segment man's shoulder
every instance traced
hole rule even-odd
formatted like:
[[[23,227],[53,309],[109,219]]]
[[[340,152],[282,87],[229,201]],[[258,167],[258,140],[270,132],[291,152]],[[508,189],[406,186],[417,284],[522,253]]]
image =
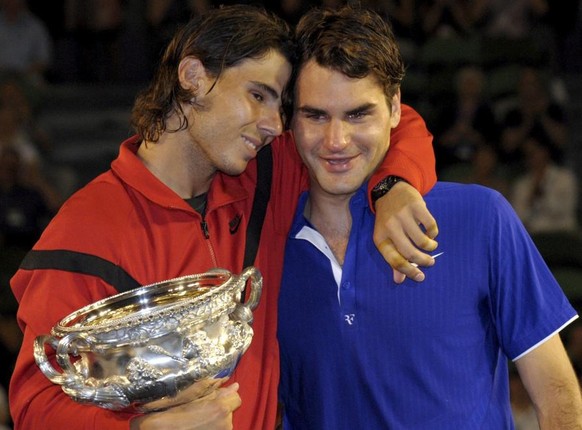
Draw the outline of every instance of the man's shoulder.
[[[451,182],[443,182],[439,181],[435,185],[425,197],[425,199],[430,210],[442,208],[439,210],[454,211],[474,209],[483,212],[505,204],[505,199],[498,191],[478,184],[466,184]]]
[[[97,205],[104,208],[113,204],[121,203],[114,200],[128,194],[125,188],[119,179],[109,170],[101,174],[89,182],[72,195],[65,203],[65,205],[74,205],[74,206],[86,204],[93,205]]]
[[[44,231],[39,241],[35,247],[39,249],[66,249],[97,254],[96,250],[106,248],[113,249],[117,247],[129,230],[133,219],[132,213],[135,209],[135,204],[130,196],[121,184],[107,174],[104,174],[89,183],[74,194],[66,201]]]
[[[67,224],[70,226],[77,224],[106,225],[110,225],[117,219],[127,219],[129,212],[133,206],[132,200],[122,183],[109,171],[102,174],[77,191],[64,203],[53,221],[60,224]]]
[[[438,196],[440,197],[445,196],[449,197],[453,199],[457,198],[456,196],[470,197],[475,199],[484,198],[497,198],[500,194],[499,192],[491,188],[477,184],[469,184],[453,182],[438,181],[427,195],[427,197]]]

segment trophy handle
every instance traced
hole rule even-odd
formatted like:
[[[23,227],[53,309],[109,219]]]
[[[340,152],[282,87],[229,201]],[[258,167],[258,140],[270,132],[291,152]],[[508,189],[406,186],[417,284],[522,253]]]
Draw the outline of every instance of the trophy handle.
[[[114,384],[110,386],[96,387],[86,385],[77,371],[70,359],[70,354],[77,355],[79,344],[91,345],[88,336],[81,334],[70,334],[59,340],[53,336],[47,335],[38,336],[34,342],[34,358],[43,374],[52,382],[62,386],[63,391],[78,402],[96,404],[114,410],[120,410],[129,406],[130,402],[122,388]],[[63,372],[59,373],[50,363],[46,354],[45,347],[48,343],[56,352],[57,361]]]
[[[35,338],[33,352],[35,360],[40,369],[47,378],[52,382],[59,385],[63,384],[65,380],[63,374],[58,372],[50,363],[46,354],[45,347],[47,344],[56,350],[58,346],[58,339],[49,335],[42,335]]]
[[[240,276],[241,281],[245,285],[250,277],[251,287],[249,299],[246,301],[245,306],[249,308],[251,311],[255,309],[259,302],[261,296],[262,288],[262,276],[259,270],[253,266],[249,266],[243,270]]]
[[[232,317],[237,320],[251,324],[253,320],[253,316],[252,311],[257,307],[262,291],[262,277],[258,269],[252,266],[249,266],[243,270],[238,279],[238,284],[242,295],[244,296],[246,289],[246,285],[250,277],[250,295],[248,300],[244,303],[237,303],[236,307],[232,313]]]
[[[58,365],[63,369],[63,373],[71,377],[75,377],[79,376],[76,368],[71,360],[71,355],[75,356],[79,356],[79,346],[83,345],[87,347],[87,350],[91,350],[91,343],[87,334],[81,333],[71,333],[61,338],[57,345],[56,352],[56,357]]]

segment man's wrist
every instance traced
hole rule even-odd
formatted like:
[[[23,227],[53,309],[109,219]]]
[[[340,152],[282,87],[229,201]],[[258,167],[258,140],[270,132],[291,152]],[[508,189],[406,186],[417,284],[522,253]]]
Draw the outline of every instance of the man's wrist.
[[[408,183],[404,178],[397,176],[390,175],[384,178],[372,189],[371,194],[371,200],[374,207],[378,199],[379,199],[385,195],[391,190],[393,186],[399,182],[404,182]]]

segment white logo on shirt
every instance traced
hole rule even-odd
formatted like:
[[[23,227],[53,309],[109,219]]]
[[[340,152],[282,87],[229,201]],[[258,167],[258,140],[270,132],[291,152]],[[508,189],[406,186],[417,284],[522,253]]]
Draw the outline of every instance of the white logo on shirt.
[[[352,325],[354,321],[355,317],[355,314],[345,314],[344,317],[345,321],[350,325]]]

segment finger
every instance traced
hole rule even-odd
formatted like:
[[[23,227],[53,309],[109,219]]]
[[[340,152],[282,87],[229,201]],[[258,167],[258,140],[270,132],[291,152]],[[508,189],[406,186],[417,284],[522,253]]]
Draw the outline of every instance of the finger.
[[[223,404],[227,407],[229,411],[233,412],[241,406],[242,402],[240,395],[238,393],[239,385],[238,383],[234,383],[224,388],[219,388],[216,393],[216,399],[220,399]]]
[[[421,282],[425,280],[425,274],[416,266],[403,259],[401,264],[394,268],[394,272],[400,273],[401,276],[394,275],[394,279],[396,283],[402,283],[406,277],[407,277],[417,282]]]
[[[413,215],[418,224],[423,226],[427,236],[431,239],[436,238],[439,232],[437,223],[435,219],[428,210],[425,206],[421,206],[415,209]],[[423,249],[428,249],[423,247]]]
[[[402,273],[394,269],[393,272],[393,279],[396,284],[399,284],[403,282],[406,278],[406,276]]]
[[[237,393],[239,388],[239,383],[235,382],[235,383],[219,389],[218,388],[217,393],[216,398],[225,397],[230,395],[233,393]]]
[[[400,271],[405,270],[407,275],[414,274],[419,275],[420,269],[408,265],[408,263],[413,263],[419,266],[423,266],[428,267],[434,264],[432,257],[428,254],[421,251],[417,246],[424,245],[428,251],[432,251],[438,246],[437,242],[425,235],[418,225],[413,220],[403,222],[398,228],[392,228],[392,238],[387,238],[380,242],[377,246],[384,257],[391,267]],[[412,241],[410,236],[413,236]]]
[[[135,418],[131,424],[131,429],[138,429],[183,428],[193,428],[193,423],[195,428],[200,429],[232,429],[232,414],[241,404],[241,399],[238,393],[239,386],[238,382],[223,388],[218,388],[212,391],[204,397],[180,405],[176,405],[159,412],[151,412]]]
[[[221,429],[225,428],[232,429],[232,413],[241,406],[241,399],[238,393],[239,383],[234,384],[216,389],[204,397],[177,407],[175,412],[184,420],[189,419],[191,426],[193,418],[197,424],[196,428],[207,429]]]
[[[416,266],[411,264],[407,259],[400,254],[391,241],[387,239],[378,246],[378,249],[386,260],[394,270],[398,272],[402,275],[418,281],[424,280],[424,275],[420,269]],[[394,278],[395,282],[400,283],[404,280],[404,278],[395,274]]]
[[[427,236],[432,239],[436,238],[438,236],[439,232],[438,226],[436,222],[432,216],[430,216],[432,219],[432,223],[429,219],[429,221],[421,221],[420,223],[424,226],[426,233]]]
[[[390,236],[385,235],[381,237],[374,236],[374,240],[377,247],[392,267],[399,263],[399,259],[413,254],[416,249],[414,244],[406,234],[405,229],[411,230],[415,226],[414,221],[406,227],[403,223],[399,222],[390,224]],[[419,227],[415,227],[418,231]]]
[[[404,261],[397,266],[395,268],[405,274],[409,277],[415,278],[416,277],[410,274],[419,274],[413,269],[417,269],[420,271],[420,267],[431,267],[435,264],[435,260],[432,255],[422,252],[416,248],[411,255],[410,253],[407,257],[403,257]]]
[[[229,378],[206,378],[196,382],[189,387],[173,396],[167,396],[161,399],[153,401],[141,406],[140,410],[147,411],[152,411],[159,410],[178,405],[190,402],[197,399],[204,398],[211,394]]]
[[[208,377],[203,379],[196,382],[185,390],[182,392],[186,395],[193,399],[206,396],[209,393],[215,390],[222,385],[229,379],[228,377],[222,378],[216,378]]]
[[[406,233],[414,242],[416,246],[427,251],[433,251],[436,247],[437,243],[434,239],[438,234],[438,226],[435,219],[428,210],[423,201],[422,204],[416,204],[411,206],[411,213],[408,215],[402,215],[399,219],[402,227]]]
[[[239,388],[239,383],[234,383],[227,386],[221,387],[211,391],[204,396],[197,399],[194,401],[199,401],[214,400],[221,397],[225,397],[229,396],[233,393],[237,393]]]
[[[404,281],[404,277],[408,277],[418,282],[425,280],[425,275],[418,266],[423,266],[430,267],[435,264],[435,260],[433,256],[421,252],[413,247],[412,248],[414,253],[407,257],[403,256],[396,248],[394,244],[388,239],[387,239],[378,245],[378,249],[386,260],[394,270],[394,274],[393,278],[396,283],[401,283]],[[413,262],[413,260],[419,261],[419,263]]]
[[[377,248],[384,258],[392,268],[396,268],[404,263],[405,259],[402,254],[396,247],[392,240],[387,238],[378,243],[377,244]],[[411,243],[406,237],[402,231],[397,234],[393,234],[395,240],[401,243],[401,248],[408,246],[410,248],[407,252],[411,253],[415,247]]]
[[[438,242],[429,236],[421,227],[421,226],[412,219],[407,219],[402,222],[403,235],[395,236],[394,239],[394,244],[399,252],[410,261],[424,266],[428,264],[426,257],[428,255],[419,251],[422,250],[430,252],[435,250],[438,246]],[[435,224],[432,229],[438,231]],[[417,261],[414,257],[421,258]]]

